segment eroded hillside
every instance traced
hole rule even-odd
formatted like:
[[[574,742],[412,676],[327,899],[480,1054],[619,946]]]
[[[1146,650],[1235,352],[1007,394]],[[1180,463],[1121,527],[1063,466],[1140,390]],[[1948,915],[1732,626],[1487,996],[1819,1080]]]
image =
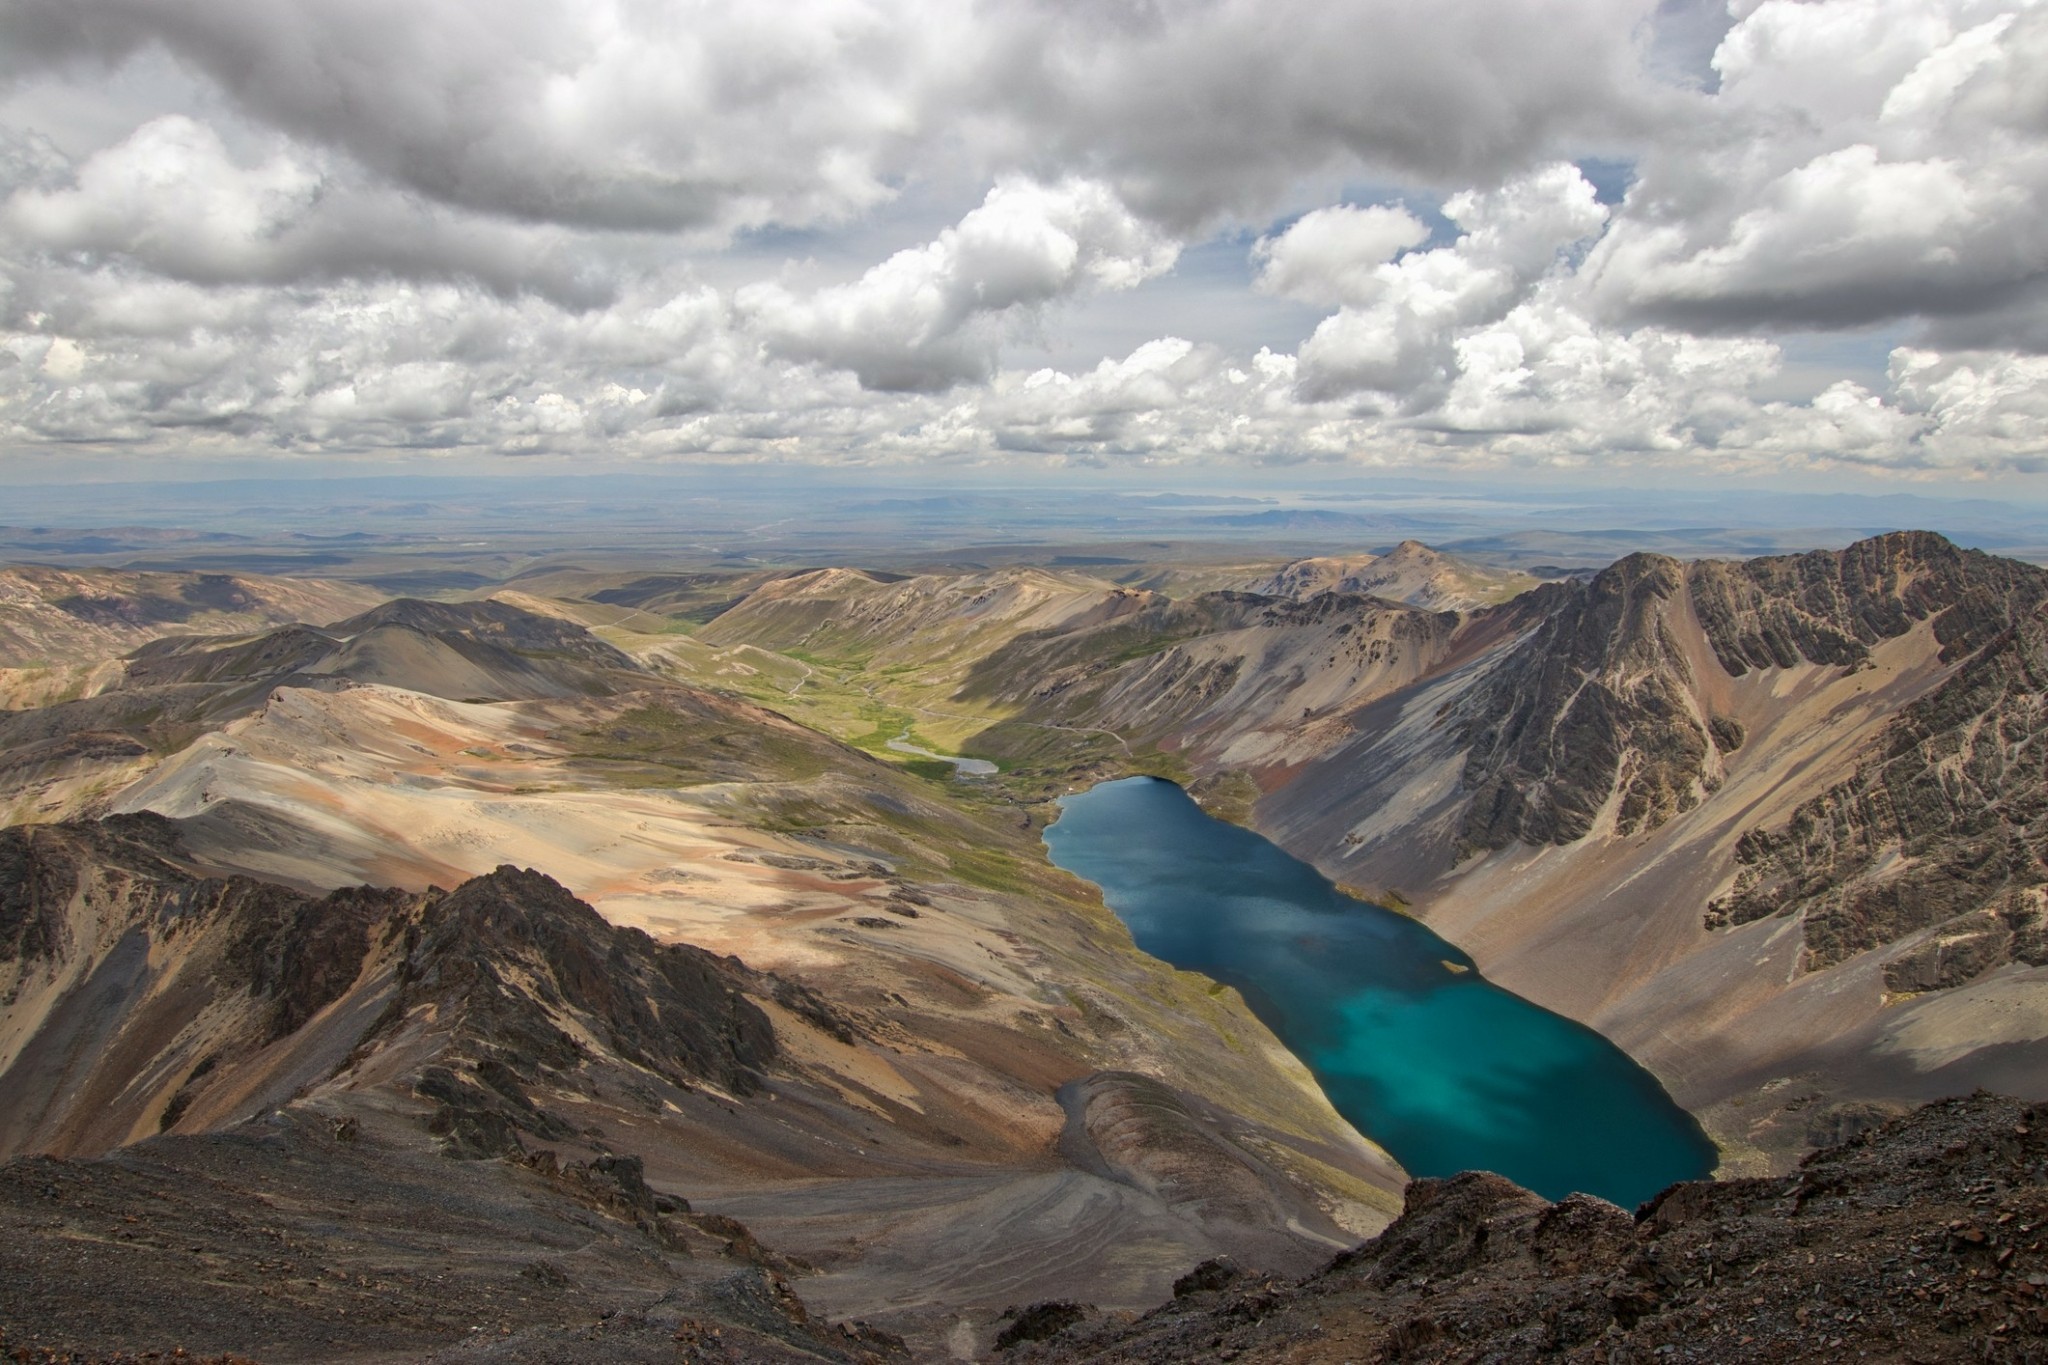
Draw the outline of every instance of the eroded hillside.
[[[1835,551],[1734,564],[1631,555],[1586,582],[1551,583],[1502,606],[1454,616],[1327,594],[1297,606],[1217,595],[1152,608],[1111,637],[1101,629],[1027,635],[991,657],[976,676],[1017,709],[981,741],[995,752],[1020,721],[1104,727],[1121,743],[1171,751],[1205,784],[1232,778],[1256,788],[1253,822],[1340,881],[1415,908],[1508,988],[1599,1027],[1658,1072],[1682,1103],[1705,1115],[1733,1162],[1766,1165],[1875,1111],[1984,1082],[2037,1091],[2048,1051],[2048,982],[2040,978],[2037,641],[2048,572],[1903,532]]]
[[[800,1285],[820,1312],[887,1319],[914,1341],[982,1328],[998,1309],[1057,1282],[1140,1301],[1203,1256],[1234,1248],[1276,1265],[1306,1263],[1387,1219],[1401,1172],[1347,1126],[1236,996],[1142,957],[1086,887],[1052,869],[1016,808],[878,760],[749,702],[667,682],[564,619],[507,605],[397,603],[325,628],[157,642],[128,657],[120,683],[98,697],[27,714],[56,742],[124,731],[150,752],[102,808],[112,820],[7,830],[8,1003],[0,1020],[0,1089],[40,1097],[9,1116],[8,1149],[90,1155],[132,1143],[240,1132],[280,1109],[296,1123],[354,1120],[404,1149],[499,1157],[547,1149],[578,1171],[630,1154],[657,1188],[744,1223],[779,1253],[825,1271]]]
[[[949,748],[1002,761],[1021,800],[1125,770],[1165,772],[1254,823],[1343,883],[1417,910],[1510,989],[1597,1026],[1653,1068],[1684,1104],[1706,1117],[1733,1163],[1763,1168],[1892,1106],[1983,1083],[2035,1088],[2048,1056],[2048,1001],[2041,970],[2037,618],[2048,574],[1919,533],[1895,533],[1837,550],[1730,563],[1634,554],[1585,579],[1549,583],[1499,605],[1442,613],[1333,589],[1362,564],[1305,561],[1264,586],[1303,595],[1133,593],[1048,622],[1005,616],[1002,629],[966,626],[967,583],[831,579],[832,592],[925,605],[896,635],[872,609],[803,623],[806,639],[853,631],[864,654],[787,684],[790,692],[853,686],[871,701],[906,698],[899,683],[945,639],[945,662],[901,720],[945,716]],[[787,631],[762,635],[755,649],[793,648]],[[750,597],[725,616],[748,621]]]
[[[94,669],[137,645],[163,636],[257,630],[292,623],[322,624],[352,615],[381,601],[385,594],[364,586],[337,581],[203,573],[72,570],[29,565],[0,568],[0,707],[36,706],[94,690],[101,677]]]
[[[1401,1173],[1347,1127],[1235,994],[1142,957],[1090,889],[1048,866],[1037,836],[1047,794],[1122,771],[1171,773],[1349,884],[1415,910],[1508,988],[1595,1025],[1648,1065],[1714,1132],[1730,1172],[1773,1170],[1922,1099],[1986,1084],[2039,1098],[2048,1055],[2039,742],[2048,572],[1903,533],[1824,553],[1724,564],[1642,555],[1493,604],[1438,611],[1356,591],[1364,565],[1299,564],[1281,593],[1137,589],[1066,570],[530,576],[475,603],[396,602],[315,624],[140,641],[70,701],[0,714],[0,791],[40,827],[8,832],[0,1086],[52,1099],[9,1112],[9,1148],[64,1152],[164,1189],[262,1134],[364,1178],[364,1150],[427,1189],[443,1153],[513,1159],[506,1176],[624,1220],[603,1245],[645,1258],[725,1234],[721,1309],[672,1279],[659,1324],[735,1323],[730,1295],[785,1303],[746,1329],[822,1359],[872,1349],[804,1315],[874,1318],[926,1353],[994,1339],[999,1309],[1038,1296],[1137,1306],[1202,1257],[1226,1252],[1290,1273],[1388,1218]],[[965,781],[904,745],[998,760],[1000,776]],[[644,1197],[613,1177],[625,1157],[646,1174]],[[649,1215],[688,1199],[696,1222]]]

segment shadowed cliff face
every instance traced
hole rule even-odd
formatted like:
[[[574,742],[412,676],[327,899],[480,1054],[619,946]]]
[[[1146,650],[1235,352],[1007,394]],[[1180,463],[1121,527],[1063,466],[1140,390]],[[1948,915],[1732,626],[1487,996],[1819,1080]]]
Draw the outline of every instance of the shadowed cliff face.
[[[682,1089],[705,1083],[734,1094],[752,1093],[777,1050],[766,1016],[742,994],[757,980],[734,962],[608,924],[546,876],[505,866],[445,894],[348,887],[319,897],[244,877],[204,878],[187,871],[172,823],[146,814],[99,823],[0,830],[0,992],[6,1028],[0,1091],[17,1097],[0,1129],[0,1151],[94,1152],[160,1129],[194,1131],[242,1120],[347,1070],[402,1062],[419,1077],[454,1066],[478,1074],[484,1086],[413,1081],[447,1110],[440,1122],[489,1128],[489,1141],[458,1132],[455,1141],[480,1153],[516,1149],[516,1129],[559,1138],[562,1122],[543,1116],[519,1086],[543,1079],[572,1090],[592,1084],[590,1069],[648,1073]]]
[[[1635,555],[1609,568],[1587,585],[1571,584],[1547,590],[1526,608],[1542,616],[1490,679],[1458,705],[1466,751],[1463,783],[1472,792],[1460,833],[1469,849],[1499,849],[1511,842],[1566,844],[1587,835],[1612,796],[1620,794],[1615,826],[1622,835],[1649,828],[1694,805],[1719,779],[1707,761],[1713,751],[1706,722],[1692,698],[1693,674],[1667,619],[1685,589],[1683,566],[1660,556]]]
[[[1299,1282],[1274,1281],[1214,1265],[1184,1279],[1173,1300],[1134,1323],[1072,1312],[1047,1321],[1046,1340],[1011,1352],[1013,1361],[1072,1363],[1223,1359],[1321,1365],[1347,1361],[1772,1361],[1837,1359],[2033,1361],[2048,1353],[2048,1322],[2038,1285],[2048,1264],[2037,1230],[2048,1217],[2048,1110],[1985,1094],[1932,1106],[1811,1158],[1790,1178],[1677,1184],[1634,1214],[1579,1194],[1552,1205],[1493,1175],[1415,1181],[1402,1216],[1380,1236]]]

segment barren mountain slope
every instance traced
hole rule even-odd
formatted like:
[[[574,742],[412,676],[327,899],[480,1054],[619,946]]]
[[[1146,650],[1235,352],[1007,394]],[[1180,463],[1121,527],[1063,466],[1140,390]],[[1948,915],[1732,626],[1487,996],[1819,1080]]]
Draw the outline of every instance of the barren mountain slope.
[[[1178,751],[1197,774],[1214,775],[1243,769],[1281,771],[1323,752],[1349,733],[1342,718],[1357,707],[1446,667],[1489,635],[1484,625],[1376,600],[1328,592],[1300,602],[1240,593],[1209,593],[1181,601],[1158,599],[1116,620],[1024,635],[980,661],[957,696],[1003,718],[965,742],[964,751],[1002,756],[1042,766],[1071,762],[1076,780],[1143,749]]]
[[[383,599],[384,593],[356,584],[322,580],[220,574],[57,569],[37,566],[0,567],[0,671],[98,664],[159,636],[250,631],[296,622],[323,624],[360,612]]]
[[[889,575],[832,567],[764,582],[706,624],[699,637],[711,645],[751,644],[782,652],[836,658],[857,658],[874,670],[906,663],[939,668],[980,657],[1019,632],[1073,628],[1133,612],[1155,596],[1075,574],[1023,568],[964,575]]]
[[[0,831],[0,969],[7,981],[0,1086],[17,1101],[0,1120],[0,1150],[76,1152],[143,1143],[112,1161],[16,1161],[0,1167],[0,1261],[9,1283],[0,1328],[17,1345],[254,1351],[271,1360],[410,1356],[475,1340],[480,1322],[517,1357],[613,1359],[669,1340],[681,1317],[703,1319],[755,1359],[857,1359],[888,1342],[812,1323],[780,1272],[797,1273],[734,1223],[649,1188],[635,1132],[657,1113],[675,1150],[715,1137],[763,1162],[800,1159],[760,1103],[771,1099],[843,1140],[861,1119],[783,1062],[767,1009],[798,1010],[824,1028],[848,1028],[801,988],[698,951],[611,927],[546,877],[505,867],[443,895],[355,888],[316,898],[252,880],[193,878],[170,821],[137,815],[106,823]],[[646,1307],[670,1309],[660,1331],[588,1342],[595,1306]]]
[[[1937,536],[1900,532],[1837,551],[1723,564],[1634,555],[1587,582],[1553,583],[1500,606],[1452,616],[1334,592],[1295,603],[1249,594],[1131,595],[1107,611],[959,639],[947,667],[994,641],[956,691],[929,704],[990,718],[956,744],[1071,784],[1137,765],[1181,773],[1255,822],[1342,882],[1412,902],[1504,985],[1597,1026],[1651,1065],[1687,1106],[1705,1114],[1732,1160],[1772,1162],[1864,1114],[1866,1101],[1905,1102],[1979,1081],[2037,1087],[2048,1012],[2033,963],[2040,955],[2032,613],[2048,592],[2041,569],[1955,548]],[[850,628],[864,660],[908,658],[932,631],[925,619],[880,612]],[[764,640],[843,638],[817,603]],[[811,581],[878,600],[911,588],[844,573]]]
[[[1596,1025],[1649,1065],[1712,1127],[1733,1162],[1776,1162],[1882,1102],[1905,1102],[1985,1082],[2048,1094],[2048,998],[2041,963],[2040,644],[2048,572],[1902,532],[1834,551],[1729,564],[1632,555],[1587,582],[1552,583],[1502,606],[1456,617],[1328,593],[1297,604],[1232,593],[1149,603],[1112,622],[1025,634],[982,660],[958,697],[1006,718],[962,747],[1065,769],[1068,781],[1087,780],[1152,747],[1177,753],[1201,792],[1258,797],[1253,822],[1340,881],[1412,905],[1511,990]]]
[[[0,714],[0,811],[14,821],[99,813],[116,792],[206,731],[258,707],[280,686],[334,689],[375,681],[433,696],[493,698],[571,696],[608,692],[644,679],[632,661],[575,625],[493,602],[441,604],[400,599],[322,628],[299,625],[249,635],[184,635],[153,640],[97,669],[95,695]]]
[[[494,1157],[550,1149],[543,1169],[629,1155],[660,1189],[687,1195],[698,1212],[739,1213],[772,1244],[832,1273],[803,1282],[806,1299],[837,1312],[879,1313],[917,1337],[976,1325],[1016,1298],[1078,1291],[1138,1303],[1203,1256],[1226,1251],[1265,1265],[1303,1267],[1350,1238],[1317,1205],[1336,1186],[1370,1176],[1391,1189],[1399,1174],[1335,1126],[1303,1135],[1249,1101],[1289,1106],[1248,1060],[1212,1057],[1204,1073],[1170,1059],[1176,1044],[1095,1039],[1113,1009],[1129,1012],[1119,1031],[1176,1027],[1171,1007],[1133,1005],[1069,972],[1066,990],[1088,1010],[1003,998],[1001,977],[1029,957],[969,977],[911,949],[864,983],[856,971],[809,973],[845,992],[831,999],[795,980],[607,924],[545,876],[503,867],[447,893],[347,889],[319,896],[245,878],[199,879],[173,821],[127,815],[103,825],[29,827],[0,833],[1,1092],[20,1097],[0,1133],[9,1149],[91,1153],[158,1132],[205,1134],[284,1108],[301,1126],[353,1119],[408,1151],[441,1143],[452,1157]],[[954,920],[965,897],[869,871],[904,915]],[[1233,1109],[1157,1078],[1164,1074],[1231,1097]],[[1199,1050],[1231,1049],[1184,1018]],[[1107,1055],[1142,1066],[1146,1074],[1090,1067]]]
[[[1830,553],[1733,565],[1631,557],[1585,585],[1548,588],[1504,610],[1520,630],[1488,652],[1348,715],[1349,737],[1298,770],[1266,773],[1260,824],[1350,883],[1397,889],[1504,985],[1597,1026],[1651,1066],[1739,1157],[1744,1146],[1796,1147],[1828,1127],[1805,1110],[1833,1099],[1910,1100],[1990,1081],[2037,1089],[2048,1024],[2029,887],[2041,880],[2039,848],[2027,849],[2037,704],[2027,671],[2048,575],[1923,536],[1897,535]],[[2013,799],[1995,815],[1965,814],[1990,790]],[[1967,974],[1934,941],[1969,941]],[[1813,846],[1820,829],[1838,827],[1839,858]],[[1979,858],[2004,859],[2008,872],[1954,870]],[[1956,991],[1909,999],[1899,993],[1945,983]],[[1974,771],[1980,792],[1952,790],[1963,771]]]
[[[1288,741],[1304,712],[1328,714],[1427,664],[1429,650],[1401,647],[1423,637],[1443,637],[1454,623],[1376,603],[1394,615],[1375,618],[1352,640],[1361,602],[1348,586],[1332,603],[1297,603],[1244,592],[1203,592],[1179,600],[1063,570],[1010,568],[971,573],[885,574],[841,568],[778,576],[709,608],[705,595],[734,585],[697,583],[697,576],[654,577],[552,608],[590,624],[652,669],[698,685],[737,689],[870,749],[910,729],[920,744],[998,759],[1039,771],[1130,758],[1161,738],[1220,719],[1244,718],[1251,754],[1262,761]],[[1373,583],[1435,599],[1485,579],[1490,597],[1507,581],[1411,544],[1373,562],[1387,566]],[[1240,566],[1223,576],[1249,584],[1273,577],[1271,566]],[[1127,685],[1107,701],[1093,683],[1132,661],[1112,679]],[[1306,594],[1321,561],[1301,561],[1293,580]],[[1207,736],[1213,747],[1238,736],[1229,724]],[[627,596],[650,607],[620,607]]]
[[[700,1205],[740,1215],[775,1243],[834,1273],[805,1290],[833,1313],[885,1314],[916,1331],[949,1326],[1057,1283],[1091,1282],[1134,1303],[1220,1248],[1277,1264],[1296,1262],[1384,1222],[1399,1170],[1343,1124],[1299,1066],[1229,992],[1214,991],[1133,951],[1124,930],[1081,885],[1045,865],[1034,831],[1001,803],[985,808],[743,701],[719,698],[626,669],[606,648],[566,623],[501,605],[445,631],[433,612],[396,603],[338,643],[322,631],[177,646],[137,660],[167,677],[155,687],[228,690],[250,705],[150,770],[111,804],[121,811],[157,811],[178,823],[178,859],[198,872],[243,873],[313,898],[359,881],[417,894],[513,863],[546,869],[614,922],[733,954],[833,1004],[835,1026],[768,991],[757,1005],[772,1022],[778,1062],[813,1098],[754,1111],[766,1128],[724,1131],[733,1116],[715,1104],[688,1124],[653,1102],[618,1100],[650,1169],[680,1172]],[[116,1055],[80,1034],[95,982],[198,1010],[160,947],[122,948],[119,934],[20,1001],[18,1036],[58,1028],[32,1055]],[[78,1151],[159,1123],[171,1062],[144,1061],[100,1083],[134,1102],[93,1107],[91,1134],[38,1118],[36,1131],[77,1131]],[[396,631],[406,678],[442,691],[465,690],[476,677],[512,694],[503,700],[452,698],[308,667]],[[229,1121],[243,1112],[195,1097],[172,1126]],[[449,689],[446,659],[492,662]]]

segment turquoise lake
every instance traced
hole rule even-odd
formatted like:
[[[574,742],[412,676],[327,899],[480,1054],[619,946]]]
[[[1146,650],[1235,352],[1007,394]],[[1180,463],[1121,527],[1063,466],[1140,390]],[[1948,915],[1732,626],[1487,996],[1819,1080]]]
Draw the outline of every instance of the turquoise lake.
[[[1113,781],[1062,800],[1063,815],[1044,833],[1054,863],[1096,884],[1144,952],[1237,987],[1260,1018],[1309,1067],[1338,1111],[1418,1176],[1491,1169],[1553,1200],[1576,1190],[1632,1207],[1674,1181],[1706,1176],[1717,1162],[1713,1144],[1649,1073],[1599,1034],[1485,981],[1466,955],[1411,918],[1343,895],[1323,875],[1252,831],[1208,817],[1176,784],[1150,777]]]

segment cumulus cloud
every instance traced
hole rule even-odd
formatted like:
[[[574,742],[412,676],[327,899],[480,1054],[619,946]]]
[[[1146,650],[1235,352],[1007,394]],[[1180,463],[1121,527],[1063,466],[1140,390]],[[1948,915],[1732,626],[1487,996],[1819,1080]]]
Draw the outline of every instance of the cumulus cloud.
[[[726,297],[709,288],[627,294],[603,310],[570,310],[536,296],[500,297],[458,283],[332,285],[309,307],[281,307],[265,288],[162,284],[146,299],[104,270],[40,295],[53,309],[0,336],[0,440],[18,449],[39,444],[124,444],[167,452],[479,452],[628,458],[930,463],[1030,461],[1245,465],[1322,461],[1391,468],[1445,462],[1539,466],[1712,460],[1719,470],[1838,465],[1934,472],[2030,468],[2048,437],[2048,375],[2035,358],[1901,349],[1882,392],[1843,382],[1803,404],[1757,398],[1781,362],[1775,345],[1746,338],[1700,338],[1656,327],[1606,331],[1567,305],[1564,281],[1550,280],[1498,319],[1462,330],[1452,341],[1453,363],[1436,400],[1418,411],[1381,413],[1304,394],[1298,358],[1266,349],[1247,356],[1169,336],[1084,368],[997,369],[985,382],[938,393],[872,391],[850,373],[775,356]]]
[[[1177,225],[1198,224],[1220,210],[1254,211],[1305,173],[1365,170],[1437,184],[1498,178],[1568,146],[1612,142],[1639,132],[1663,115],[1669,96],[1644,78],[1639,34],[1658,9],[1653,0],[1582,0],[1566,5],[1460,0],[1389,4],[1331,4],[1324,0],[1168,0],[1141,6],[1016,6],[1009,26],[1030,41],[1004,49],[1005,68],[987,73],[988,88],[1022,113],[1015,126],[1065,164],[1082,164],[1113,181],[1133,206]]]
[[[778,283],[762,283],[739,290],[736,306],[775,354],[854,372],[869,389],[930,390],[989,376],[1006,329],[1027,321],[1043,306],[1084,289],[1127,290],[1170,269],[1178,253],[1177,245],[1132,215],[1104,185],[1072,179],[1051,187],[1013,178],[999,183],[980,206],[925,246],[899,252],[851,283],[800,297]]]
[[[48,154],[11,178],[16,187],[0,204],[0,228],[20,246],[56,255],[123,258],[165,277],[198,283],[289,282],[389,274],[413,278],[472,277],[501,292],[533,290],[570,303],[592,304],[606,296],[611,281],[573,250],[564,232],[437,212],[386,189],[367,185],[286,144],[255,161],[236,161],[215,129],[185,116],[167,114],[72,167],[59,167]]]
[[[1729,431],[1753,413],[1750,394],[1779,371],[1781,359],[1777,346],[1751,338],[1699,338],[1651,326],[1622,333],[1602,329],[1568,306],[1553,289],[1545,289],[1494,324],[1472,330],[1456,340],[1456,369],[1440,405],[1417,418],[1418,424],[1453,432],[1499,434],[1503,450],[1539,448],[1593,458],[1603,453],[1705,451],[1723,447]]]
[[[1842,327],[1916,315],[1942,319],[1999,314],[2017,290],[2038,299],[2048,254],[2048,9],[1976,0],[1764,0],[1733,25],[1714,58],[1722,86],[1693,132],[1649,147],[1623,211],[1586,266],[1595,297],[1605,312],[1719,331],[1767,326]],[[2005,340],[2038,346],[2041,331],[2021,316]],[[1996,328],[1965,324],[1979,344],[1994,341]]]
[[[0,439],[12,448],[122,442],[164,451],[453,451],[690,459],[1472,462],[1857,466],[1918,476],[2036,468],[2048,443],[2048,204],[2048,6],[2023,0],[1744,0],[1705,24],[1658,0],[1154,1],[1134,6],[1047,0],[800,0],[768,11],[698,0],[275,0],[0,0]],[[1879,324],[1906,338],[1889,363],[1789,397],[1782,331]],[[1105,295],[1178,299],[1170,326],[1103,325]],[[98,78],[121,96],[44,128],[36,113],[89,97]],[[1625,168],[1626,195],[1601,195],[1570,158]],[[1710,81],[1673,68],[1714,43]],[[1247,294],[1206,316],[1184,300]]]
[[[1386,287],[1378,268],[1404,250],[1421,245],[1430,235],[1428,227],[1403,207],[1340,205],[1311,211],[1294,222],[1282,235],[1259,238],[1251,253],[1260,270],[1255,281],[1262,290],[1315,304],[1370,304]]]
[[[698,0],[281,0],[255,7],[226,0],[14,0],[5,12],[7,60],[18,72],[163,48],[206,75],[253,118],[349,156],[420,195],[471,209],[573,225],[666,229],[836,222],[885,198],[900,179],[945,154],[987,171],[1024,167],[1050,180],[1072,169],[1110,179],[1143,212],[1186,226],[1227,210],[1256,209],[1300,175],[1357,165],[1440,178],[1502,171],[1562,139],[1607,137],[1642,123],[1656,93],[1640,74],[1633,28],[1655,10],[1653,0],[1582,0],[1569,6],[1477,0],[1369,6],[1302,0],[1173,0],[1142,6],[998,0],[965,7],[915,0],[800,0],[765,8]]]
[[[1598,231],[1607,217],[1591,186],[1573,165],[1553,164],[1488,191],[1461,193],[1445,203],[1443,214],[1465,231],[1453,244],[1368,267],[1357,261],[1348,277],[1351,302],[1322,323],[1302,348],[1300,382],[1305,396],[1319,400],[1373,392],[1411,405],[1435,401],[1457,368],[1457,342],[1462,331],[1503,318],[1559,263],[1566,248]],[[1286,251],[1300,223],[1266,253]],[[1364,241],[1367,250],[1378,250],[1379,242]]]
[[[837,219],[884,198],[895,147],[918,129],[931,84],[952,79],[942,57],[956,35],[944,12],[917,6],[807,0],[766,9],[709,2],[655,5],[619,0],[574,5],[548,0],[293,0],[253,7],[221,0],[16,0],[6,17],[16,65],[117,58],[157,45],[208,76],[253,119],[352,157],[365,168],[433,201],[529,220],[628,229],[714,228]]]

